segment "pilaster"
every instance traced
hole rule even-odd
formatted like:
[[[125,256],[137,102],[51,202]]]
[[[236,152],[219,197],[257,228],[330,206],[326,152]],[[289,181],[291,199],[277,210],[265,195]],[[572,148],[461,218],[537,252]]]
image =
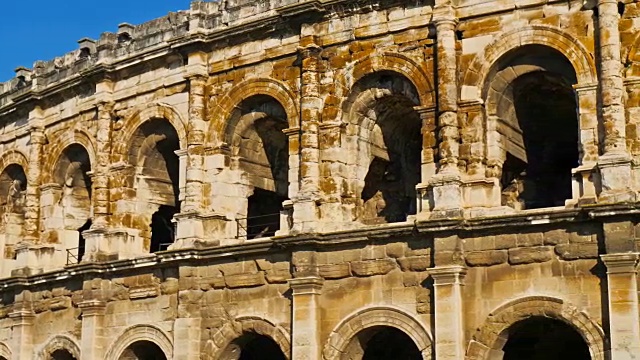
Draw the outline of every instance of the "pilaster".
[[[108,341],[104,336],[104,318],[106,305],[103,301],[97,300],[86,300],[78,304],[82,312],[82,321],[81,350],[81,355],[83,360],[103,359],[104,357]]]
[[[322,290],[324,280],[318,276],[307,276],[289,280],[289,284],[292,290],[293,299],[292,334],[292,359],[309,360],[318,360],[322,359],[322,342],[320,337],[321,331],[321,314],[319,300]]]
[[[13,311],[8,314],[13,323],[12,330],[11,348],[12,350],[12,360],[29,360],[33,359],[34,344],[33,333],[34,328],[35,314],[32,309],[30,302],[19,301],[15,306]],[[25,296],[24,292],[21,296]]]
[[[439,360],[463,360],[465,355],[465,345],[464,324],[463,320],[464,308],[462,296],[462,290],[466,273],[466,267],[454,265],[452,266],[441,266],[430,269],[429,273],[434,280],[435,324],[435,358]]]
[[[640,253],[619,253],[602,255],[600,256],[607,268],[609,326],[610,346],[611,350],[610,359],[615,360],[632,359],[640,353],[640,324],[637,281],[637,267]]]

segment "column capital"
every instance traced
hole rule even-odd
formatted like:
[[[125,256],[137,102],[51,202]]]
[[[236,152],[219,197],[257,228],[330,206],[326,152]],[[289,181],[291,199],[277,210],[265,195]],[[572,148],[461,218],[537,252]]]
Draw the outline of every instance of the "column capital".
[[[80,308],[82,312],[83,317],[87,316],[91,316],[102,315],[106,308],[106,303],[103,301],[94,299],[92,300],[86,300],[78,303],[78,308]]]
[[[640,253],[619,253],[615,254],[604,254],[600,256],[602,260],[607,267],[607,274],[613,274],[637,273],[637,268],[638,262],[640,258]]]
[[[455,285],[453,284],[463,285],[466,275],[467,271],[466,267],[458,265],[451,266],[444,266],[432,268],[428,270],[428,272],[434,280],[434,285]]]
[[[17,321],[21,321],[25,322],[26,321],[32,320],[35,318],[35,314],[32,309],[27,309],[21,308],[23,309],[17,309],[12,311],[8,314],[9,318],[10,318]]]
[[[320,295],[323,287],[324,279],[320,277],[310,276],[311,277],[306,277],[290,279],[288,281],[291,288],[294,296],[299,295]]]

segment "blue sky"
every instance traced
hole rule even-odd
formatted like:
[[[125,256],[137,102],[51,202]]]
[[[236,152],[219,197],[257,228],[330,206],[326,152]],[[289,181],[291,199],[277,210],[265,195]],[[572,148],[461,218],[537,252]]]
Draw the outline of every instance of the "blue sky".
[[[31,68],[35,60],[49,60],[78,48],[77,41],[85,36],[96,40],[103,31],[115,32],[119,23],[125,22],[137,24],[166,15],[169,11],[185,10],[189,8],[190,0],[110,0],[106,1],[94,0],[65,0],[61,1],[41,0],[0,0],[0,83],[14,77],[14,69],[19,66]]]

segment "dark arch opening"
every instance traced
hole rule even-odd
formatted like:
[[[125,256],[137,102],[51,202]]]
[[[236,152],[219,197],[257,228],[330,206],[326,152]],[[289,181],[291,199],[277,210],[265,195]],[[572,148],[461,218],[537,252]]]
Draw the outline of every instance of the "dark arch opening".
[[[500,146],[505,155],[502,171],[502,204],[517,209],[531,209],[558,206],[564,206],[566,200],[572,198],[572,169],[579,165],[580,154],[578,117],[576,97],[572,85],[578,83],[573,67],[563,54],[558,51],[542,45],[527,45],[511,51],[498,62],[489,78],[490,82],[485,90],[488,95],[490,114],[498,117],[497,130],[503,141],[499,144],[489,144]]]
[[[175,231],[173,223],[173,218],[175,214],[180,212],[180,185],[179,181],[180,161],[176,153],[180,148],[179,135],[167,119],[154,118],[146,122],[137,130],[133,139],[129,155],[130,163],[136,164],[140,181],[138,187],[142,186],[146,187],[144,196],[151,208],[158,210],[143,215],[150,216],[149,231],[148,237],[151,253],[164,250],[175,241]]]
[[[358,121],[359,145],[368,146],[370,160],[360,196],[362,203],[362,222],[366,224],[405,222],[408,216],[416,213],[416,185],[421,181],[422,122],[414,107],[419,104],[419,98],[413,84],[403,76],[389,71],[382,71],[364,77],[356,83],[347,104],[358,107],[363,103],[367,104],[365,108],[347,109],[351,122]]]
[[[166,356],[160,347],[152,342],[148,341],[137,341],[130,345],[122,354],[119,358],[119,360],[167,360]]]
[[[541,317],[533,317],[528,319],[517,322],[508,329],[508,339],[502,350],[504,354],[503,360],[590,360],[591,358],[588,346],[583,337],[573,328],[569,325],[559,320]]]
[[[247,173],[250,184],[253,188],[253,194],[248,198],[246,228],[237,235],[249,239],[273,236],[280,228],[280,213],[283,209],[282,205],[288,198],[289,181],[288,177],[289,165],[288,140],[284,131],[288,126],[287,114],[284,108],[277,100],[265,95],[256,95],[243,100],[233,114],[235,124],[232,132],[235,156],[239,167]]]
[[[51,360],[78,360],[68,351],[63,349],[59,349],[54,351],[51,355]]]
[[[341,359],[345,360],[349,359],[378,360],[396,359],[399,360],[420,360],[423,358],[420,350],[412,339],[404,332],[394,327],[388,326],[375,326],[365,329],[356,334],[344,351]]]
[[[285,360],[286,357],[279,346],[274,340],[267,336],[254,333],[245,333],[239,338],[233,341],[227,351],[226,356],[223,356],[223,360],[228,358],[232,358],[240,360]]]

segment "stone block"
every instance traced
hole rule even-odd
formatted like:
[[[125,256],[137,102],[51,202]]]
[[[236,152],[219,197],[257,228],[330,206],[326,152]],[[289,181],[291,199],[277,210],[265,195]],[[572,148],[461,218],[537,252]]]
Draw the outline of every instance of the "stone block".
[[[228,288],[233,288],[254,287],[264,285],[265,283],[265,277],[263,272],[259,272],[257,273],[249,273],[245,274],[229,275],[225,276],[225,282]]]
[[[571,244],[560,244],[555,247],[555,252],[558,256],[564,260],[591,259],[597,259],[599,254],[598,243],[573,243]]]
[[[320,276],[326,279],[338,279],[345,278],[351,276],[350,268],[349,263],[343,263],[341,264],[337,264],[321,265],[318,267]]]
[[[552,248],[548,246],[541,246],[537,247],[519,248],[510,249],[508,250],[509,263],[513,265],[533,263],[540,263],[552,260],[553,257]]]
[[[517,240],[517,236],[514,234],[500,234],[495,237],[495,249],[498,250],[508,249],[515,248],[516,246]]]
[[[405,257],[397,259],[399,265],[402,271],[418,271],[416,272],[424,271],[431,267],[431,261],[430,257],[424,256],[412,256],[408,257]]]
[[[365,276],[383,275],[388,273],[397,267],[395,261],[388,259],[382,259],[380,260],[361,261],[351,262],[351,269],[354,275],[358,276],[367,277]]]
[[[465,258],[467,265],[474,267],[477,266],[490,266],[505,263],[509,260],[508,250],[491,250],[489,251],[474,251],[465,253]]]

